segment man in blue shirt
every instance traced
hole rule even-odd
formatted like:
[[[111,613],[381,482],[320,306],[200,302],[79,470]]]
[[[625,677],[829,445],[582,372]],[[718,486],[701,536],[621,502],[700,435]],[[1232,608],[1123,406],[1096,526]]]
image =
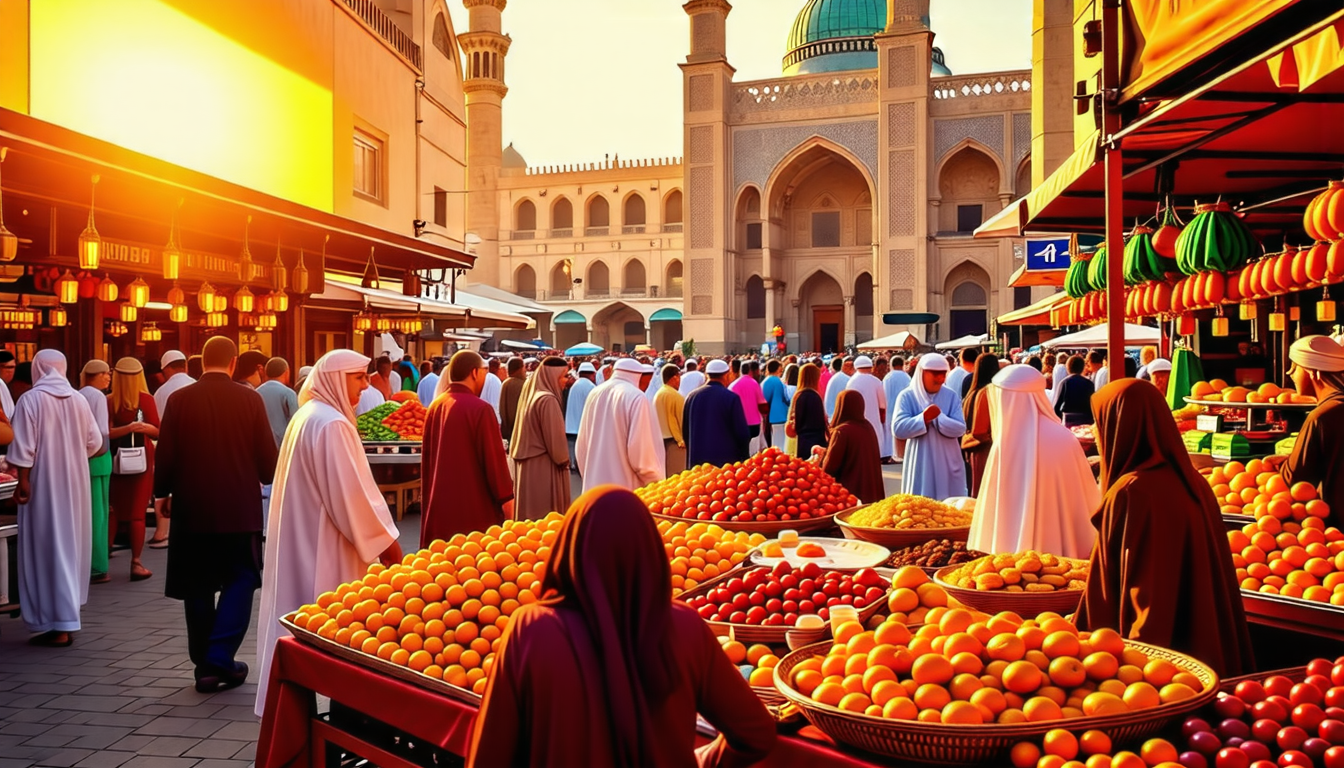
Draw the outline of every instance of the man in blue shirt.
[[[768,420],[769,429],[764,430],[768,445],[783,450],[786,442],[785,428],[790,404],[786,387],[781,377],[782,363],[777,359],[770,359],[766,365],[767,376],[762,384],[763,394],[769,407]]]
[[[711,360],[706,368],[710,380],[690,394],[684,406],[683,437],[687,447],[687,468],[707,463],[718,467],[749,458],[750,433],[740,397],[725,386],[724,382],[729,373],[729,366],[724,360]]]

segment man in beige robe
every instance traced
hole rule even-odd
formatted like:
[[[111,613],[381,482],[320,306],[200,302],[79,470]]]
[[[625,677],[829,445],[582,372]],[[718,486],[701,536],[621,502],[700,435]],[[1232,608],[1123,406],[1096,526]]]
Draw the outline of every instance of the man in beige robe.
[[[516,519],[537,520],[554,511],[563,513],[568,509],[571,497],[568,443],[560,399],[566,367],[564,358],[548,356],[525,383],[519,399],[517,416],[510,442],[510,455],[515,463],[514,495]]]

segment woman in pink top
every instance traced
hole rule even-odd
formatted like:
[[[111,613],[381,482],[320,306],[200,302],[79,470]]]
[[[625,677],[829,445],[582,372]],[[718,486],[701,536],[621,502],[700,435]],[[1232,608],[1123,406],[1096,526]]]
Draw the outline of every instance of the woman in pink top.
[[[763,415],[768,413],[768,403],[759,382],[760,364],[756,361],[743,361],[742,366],[742,375],[729,386],[730,391],[734,392],[742,401],[751,441],[749,453],[753,455],[762,449],[762,427]]]

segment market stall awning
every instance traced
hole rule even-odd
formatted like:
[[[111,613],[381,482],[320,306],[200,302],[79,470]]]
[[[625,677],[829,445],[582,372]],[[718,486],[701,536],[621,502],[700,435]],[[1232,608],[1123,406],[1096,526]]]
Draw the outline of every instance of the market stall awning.
[[[555,324],[587,324],[586,318],[578,312],[571,310],[565,310],[554,317],[552,321]]]
[[[589,343],[581,343],[565,350],[564,354],[567,356],[589,356],[602,353],[604,349],[597,345]]]
[[[507,340],[500,341],[501,346],[511,349],[523,351],[538,352],[550,348],[545,345],[527,341]]]
[[[1050,314],[1053,309],[1070,301],[1069,297],[1062,292],[1051,295],[1028,306],[1002,315],[997,318],[998,325],[1050,325]]]
[[[1072,348],[1085,349],[1106,347],[1108,338],[1108,323],[1102,323],[1077,332],[1053,338],[1042,343],[1046,349],[1063,348]],[[1139,346],[1160,344],[1162,331],[1158,328],[1128,323],[1124,323],[1124,346]]]
[[[1039,286],[1062,287],[1067,273],[1067,269],[1051,270],[1029,270],[1025,264],[1016,270],[1009,281],[1009,287],[1030,287]]]
[[[349,282],[342,276],[329,274],[323,292],[310,298],[317,307],[327,303],[364,306],[390,314],[417,315],[444,321],[445,327],[529,329],[535,327],[535,321],[525,315],[478,308],[463,304],[454,304],[421,297],[406,296],[397,291],[380,288],[375,289]]]
[[[1101,167],[1097,162],[1101,134],[1096,130],[1078,146],[1074,153],[1037,187],[1025,196],[1014,201],[975,230],[974,237],[981,238],[1018,237],[1031,232],[1068,232],[1100,226],[1100,202],[1081,204],[1081,211],[1070,210],[1064,202],[1059,202],[1066,192],[1081,184],[1101,184]],[[1052,204],[1056,206],[1048,220],[1044,216],[1045,209]]]
[[[903,349],[909,349],[919,346],[919,340],[912,334],[906,331],[902,331],[891,335],[857,344],[859,349],[868,350]]]
[[[935,348],[939,350],[950,350],[963,349],[980,346],[989,343],[991,339],[987,334],[982,334],[978,335],[967,335],[950,341],[937,344]]]
[[[650,322],[665,321],[678,321],[682,320],[682,314],[679,310],[667,308],[663,308],[654,312],[650,317]]]

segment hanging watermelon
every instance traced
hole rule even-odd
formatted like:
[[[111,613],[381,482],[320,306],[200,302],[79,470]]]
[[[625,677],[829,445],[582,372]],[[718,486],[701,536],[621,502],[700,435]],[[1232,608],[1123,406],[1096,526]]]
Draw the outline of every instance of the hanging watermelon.
[[[1088,269],[1090,254],[1076,254],[1072,260],[1066,273],[1065,282],[1065,291],[1070,298],[1080,299],[1091,290],[1088,284]]]
[[[1177,268],[1175,261],[1167,258],[1157,251],[1154,242],[1155,238],[1154,231],[1148,226],[1136,226],[1125,248],[1124,269],[1126,282],[1132,285],[1150,281],[1159,281],[1164,279],[1167,272],[1176,272]]]
[[[1230,204],[1221,202],[1214,204],[1196,205],[1196,215],[1177,239],[1176,265],[1183,274],[1192,275],[1204,271],[1228,272],[1239,267],[1259,252],[1259,246],[1241,219],[1233,212]]]
[[[1098,246],[1088,266],[1087,275],[1087,282],[1091,291],[1104,291],[1107,286],[1107,253],[1105,244]]]

